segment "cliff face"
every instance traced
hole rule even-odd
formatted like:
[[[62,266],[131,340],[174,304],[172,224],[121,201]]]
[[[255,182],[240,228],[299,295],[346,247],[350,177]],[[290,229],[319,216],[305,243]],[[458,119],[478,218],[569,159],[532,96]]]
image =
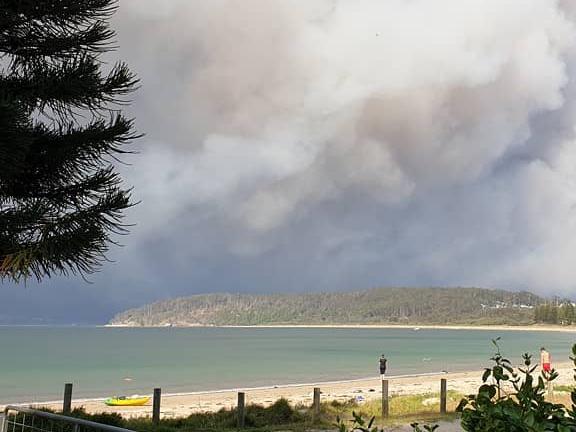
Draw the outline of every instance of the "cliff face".
[[[292,295],[245,295],[219,294],[201,295],[158,302],[122,312],[114,317],[109,324],[132,326],[156,326],[173,325],[182,326],[296,324],[508,324],[517,325],[534,323],[533,307],[543,302],[542,298],[527,292],[513,292],[475,288],[378,288],[365,291]]]

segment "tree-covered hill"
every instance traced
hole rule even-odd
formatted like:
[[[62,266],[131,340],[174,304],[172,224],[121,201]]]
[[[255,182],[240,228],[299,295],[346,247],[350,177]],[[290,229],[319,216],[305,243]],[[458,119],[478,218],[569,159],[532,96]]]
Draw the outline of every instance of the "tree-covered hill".
[[[261,325],[284,324],[503,324],[518,325],[534,323],[534,307],[542,303],[543,299],[528,292],[513,292],[475,288],[377,288],[363,291],[331,293],[255,295],[237,294],[209,294],[166,300],[123,312],[115,316],[109,323],[115,325],[146,326],[181,325]]]

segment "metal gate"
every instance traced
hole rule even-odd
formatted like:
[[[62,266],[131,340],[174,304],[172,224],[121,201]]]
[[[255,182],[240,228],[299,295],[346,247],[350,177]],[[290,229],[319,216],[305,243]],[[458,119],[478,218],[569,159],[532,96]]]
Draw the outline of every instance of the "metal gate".
[[[134,432],[127,429],[75,418],[23,407],[7,406],[4,411],[4,419],[0,418],[0,432]]]

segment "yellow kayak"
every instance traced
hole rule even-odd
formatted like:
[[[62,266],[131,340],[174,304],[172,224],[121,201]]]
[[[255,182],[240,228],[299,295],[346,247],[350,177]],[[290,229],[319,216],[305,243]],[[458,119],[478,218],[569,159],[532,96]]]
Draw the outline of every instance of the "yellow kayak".
[[[105,404],[109,406],[140,406],[144,405],[150,401],[150,397],[131,396],[133,397],[119,396],[121,397],[113,397],[105,399]]]

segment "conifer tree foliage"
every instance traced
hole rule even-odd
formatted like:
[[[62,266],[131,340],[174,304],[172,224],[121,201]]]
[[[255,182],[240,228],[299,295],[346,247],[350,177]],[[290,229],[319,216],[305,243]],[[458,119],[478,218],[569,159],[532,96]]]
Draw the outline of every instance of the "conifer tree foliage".
[[[114,31],[109,28],[109,20],[117,7],[117,0],[0,0],[0,280],[11,279],[17,281],[30,277],[40,280],[55,274],[88,274],[97,269],[102,262],[115,234],[127,232],[121,219],[125,210],[132,205],[129,189],[124,187],[114,165],[120,156],[130,152],[125,145],[137,137],[132,120],[125,117],[120,110],[128,94],[136,88],[138,81],[123,61],[109,65],[103,61],[102,55],[114,49]]]
[[[571,325],[576,324],[576,309],[572,301],[566,300],[560,302],[556,302],[556,304],[546,303],[536,306],[534,310],[534,319],[536,323],[558,324],[563,325]]]

